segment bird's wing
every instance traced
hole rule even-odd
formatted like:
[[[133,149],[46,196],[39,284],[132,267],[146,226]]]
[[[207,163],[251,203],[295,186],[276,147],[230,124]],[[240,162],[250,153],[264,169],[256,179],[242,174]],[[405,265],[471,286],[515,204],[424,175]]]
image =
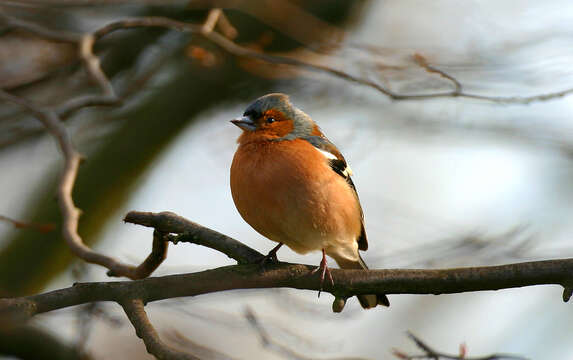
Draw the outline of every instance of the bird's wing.
[[[302,139],[307,141],[323,154],[328,161],[332,170],[344,178],[353,191],[353,192],[356,197],[360,211],[361,221],[361,232],[357,240],[358,244],[360,250],[368,250],[368,245],[367,238],[364,226],[364,217],[356,188],[351,178],[352,172],[343,156],[333,143],[332,143],[324,136],[309,136]]]

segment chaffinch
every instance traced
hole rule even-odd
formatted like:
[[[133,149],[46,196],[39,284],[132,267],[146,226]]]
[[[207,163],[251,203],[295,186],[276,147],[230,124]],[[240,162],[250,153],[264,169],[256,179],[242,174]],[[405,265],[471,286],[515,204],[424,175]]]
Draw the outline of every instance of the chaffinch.
[[[266,257],[276,260],[276,252],[284,244],[301,255],[313,251],[322,251],[321,270],[321,287],[326,273],[332,283],[325,255],[330,255],[342,269],[368,269],[358,251],[368,249],[362,210],[356,190],[351,178],[352,172],[339,150],[330,142],[311,118],[305,113],[291,104],[286,94],[274,93],[261,97],[248,106],[242,118],[230,121],[243,130],[237,141],[239,145],[232,162],[230,174],[230,183],[233,200],[242,218],[259,233],[278,244]],[[359,295],[358,299],[363,308],[371,308],[379,304],[389,306],[389,301],[385,295]]]

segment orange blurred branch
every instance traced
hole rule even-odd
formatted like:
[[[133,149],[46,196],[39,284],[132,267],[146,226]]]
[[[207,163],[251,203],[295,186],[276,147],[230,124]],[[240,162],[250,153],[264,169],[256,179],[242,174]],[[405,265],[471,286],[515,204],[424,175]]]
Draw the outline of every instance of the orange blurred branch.
[[[12,224],[15,228],[24,229],[32,229],[43,233],[52,232],[55,228],[55,224],[49,223],[30,223],[17,220],[8,217],[0,214],[0,220]]]

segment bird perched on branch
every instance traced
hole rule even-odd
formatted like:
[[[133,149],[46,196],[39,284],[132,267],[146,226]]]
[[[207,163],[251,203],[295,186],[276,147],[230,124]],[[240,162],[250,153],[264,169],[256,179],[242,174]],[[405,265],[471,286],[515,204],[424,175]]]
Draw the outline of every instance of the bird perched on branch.
[[[292,105],[287,95],[276,93],[261,97],[248,106],[242,117],[231,121],[244,131],[238,139],[239,146],[234,156],[231,168],[230,181],[233,200],[241,216],[259,233],[279,244],[264,258],[276,260],[276,252],[284,244],[301,255],[313,251],[323,251],[320,265],[321,289],[326,275],[333,284],[325,255],[331,256],[342,269],[368,269],[358,250],[367,250],[368,246],[361,207],[356,190],[351,178],[352,172],[339,150],[330,142],[311,118],[304,112]],[[371,308],[379,304],[389,306],[389,301],[385,295],[359,295],[358,299],[363,308]]]

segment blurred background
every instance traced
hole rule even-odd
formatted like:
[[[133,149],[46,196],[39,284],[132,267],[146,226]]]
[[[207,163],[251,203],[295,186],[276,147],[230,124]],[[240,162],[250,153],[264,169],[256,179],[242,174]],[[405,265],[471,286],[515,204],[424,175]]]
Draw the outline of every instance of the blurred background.
[[[372,88],[326,74],[234,56],[203,38],[162,29],[119,30],[97,42],[95,49],[116,92],[126,99],[121,106],[84,108],[65,121],[76,145],[88,160],[81,166],[73,197],[83,212],[78,233],[96,250],[137,265],[150,252],[152,231],[121,222],[127,211],[170,211],[233,237],[266,254],[274,245],[245,224],[235,209],[229,191],[229,167],[240,131],[229,123],[254,99],[269,92],[287,92],[294,104],[312,116],[345,156],[351,166],[364,210],[370,249],[362,255],[371,268],[407,267],[426,268],[487,265],[573,256],[573,186],[573,95],[524,104],[449,97],[426,100],[393,101]],[[8,0],[0,2],[0,87],[49,107],[74,97],[100,91],[89,79],[73,44],[54,41],[14,26],[13,18],[78,35],[124,17],[163,16],[201,25],[211,7],[222,7],[229,24],[214,28],[245,47],[317,64],[330,66],[402,94],[430,94],[453,90],[453,83],[421,67],[412,56],[421,54],[430,65],[456,78],[468,93],[497,97],[541,95],[573,88],[573,4],[569,1],[453,1],[449,0],[299,1]],[[393,347],[408,353],[419,352],[405,334],[408,329],[435,348],[456,354],[461,343],[466,343],[471,356],[503,352],[535,359],[573,359],[573,307],[561,301],[561,287],[542,286],[500,291],[436,296],[390,296],[391,308],[363,311],[353,297],[342,314],[331,313],[331,295],[288,289],[237,291],[151,303],[146,307],[153,323],[167,342],[205,358],[323,359],[338,358],[391,359]],[[63,162],[55,142],[36,119],[20,108],[0,102],[0,215],[26,222],[49,225],[40,229],[16,228],[8,221],[0,221],[0,296],[20,296],[70,286],[74,281],[109,281],[104,268],[75,260],[57,230],[61,219],[54,193]],[[117,304],[99,304],[54,311],[34,318],[34,329],[94,359],[151,359]],[[203,247],[181,243],[171,247],[167,259],[153,275],[183,273],[233,264],[225,255]],[[281,260],[318,265],[320,253],[300,256],[285,248],[278,253]]]

